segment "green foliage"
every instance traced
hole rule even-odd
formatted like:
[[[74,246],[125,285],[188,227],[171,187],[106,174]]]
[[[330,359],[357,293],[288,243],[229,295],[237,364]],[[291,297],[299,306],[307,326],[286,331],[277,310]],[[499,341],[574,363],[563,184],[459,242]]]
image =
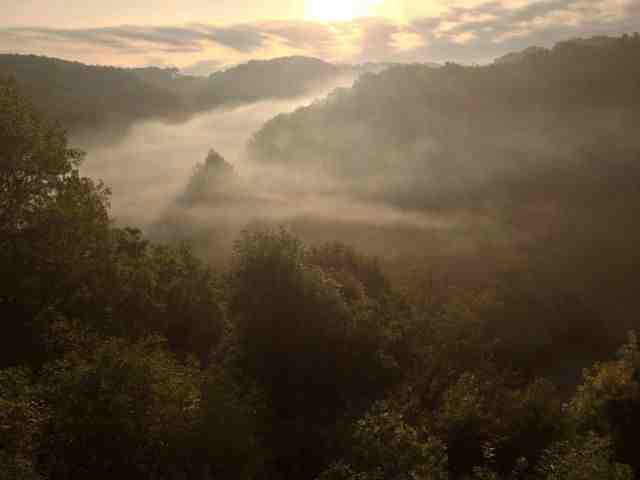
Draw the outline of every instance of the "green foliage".
[[[320,476],[318,480],[382,480],[386,479],[403,480],[444,480],[448,478],[446,449],[442,443],[421,433],[405,422],[402,416],[383,404],[378,404],[372,412],[356,422],[349,448],[350,455],[340,462],[335,463]]]
[[[612,447],[617,459],[638,469],[640,464],[634,444],[640,423],[640,354],[637,337],[633,333],[620,353],[620,358],[616,361],[600,363],[584,372],[584,383],[578,387],[576,394],[569,404],[569,412],[581,430],[593,430],[610,438]]]
[[[296,238],[284,230],[277,232],[257,230],[245,232],[235,246],[234,265],[231,275],[232,288],[231,307],[239,339],[244,350],[244,361],[252,376],[264,384],[274,398],[292,391],[299,395],[301,408],[308,408],[317,401],[322,401],[325,409],[356,402],[359,396],[367,396],[379,389],[390,376],[389,362],[384,355],[385,330],[374,310],[369,307],[370,297],[351,295],[332,271],[310,263],[304,245]]]
[[[609,439],[590,434],[584,437],[578,437],[570,441],[557,443],[549,449],[545,454],[538,469],[539,477],[544,480],[630,480],[634,478],[633,471],[629,466],[615,462]]]
[[[334,277],[339,281],[342,288],[341,294],[349,300],[356,300],[365,295],[375,299],[380,299],[390,291],[390,286],[377,260],[358,254],[352,247],[339,243],[331,243],[309,249],[306,260],[309,264],[317,266]]]
[[[520,473],[528,472],[538,461],[543,452],[555,439],[563,437],[570,428],[568,424],[562,402],[559,397],[560,393],[554,385],[544,380],[536,380],[525,387],[512,392],[510,396],[511,403],[505,412],[503,421],[506,425],[496,443],[495,455],[493,465],[502,473],[511,471],[516,479]]]
[[[447,445],[449,450],[451,465],[454,474],[471,471],[472,467],[481,463],[483,456],[482,448],[485,442],[490,441],[487,432],[493,419],[488,416],[486,399],[478,378],[471,374],[465,374],[453,385],[449,388],[445,394],[440,420],[446,432]]]
[[[43,425],[47,420],[48,412],[44,405],[39,401],[33,391],[32,373],[24,369],[12,369],[0,370],[0,480],[41,480],[36,468],[35,454],[40,446]]]
[[[596,422],[592,426],[603,427],[598,421],[605,419],[610,402],[615,402],[634,398],[637,394],[637,369],[639,365],[640,356],[637,337],[632,333],[629,343],[621,350],[620,360],[597,364],[584,372],[584,383],[579,387],[576,395],[570,405],[570,411],[575,417],[583,420]]]
[[[78,175],[78,167],[82,155],[68,147],[65,134],[61,129],[42,120],[11,83],[0,83],[0,273],[3,279],[0,294],[0,313],[11,321],[2,343],[0,364],[11,364],[17,359],[26,360],[16,346],[26,346],[32,356],[38,348],[33,341],[42,330],[37,320],[43,313],[65,302],[73,292],[81,286],[93,272],[93,259],[102,253],[102,238],[107,234],[106,188]]]
[[[264,390],[273,411],[275,431],[270,432],[268,442],[279,456],[286,452],[290,469],[306,457],[309,465],[299,464],[304,470],[292,471],[287,475],[309,475],[339,443],[342,416],[360,411],[381,394],[394,378],[396,367],[393,358],[385,351],[387,339],[384,321],[371,306],[373,298],[349,295],[340,280],[330,269],[324,270],[316,264],[310,264],[305,246],[287,231],[251,230],[243,233],[236,244],[231,279],[231,307],[237,344],[237,364],[242,372]],[[347,264],[338,267],[346,271]]]
[[[107,208],[108,189],[79,175],[78,167],[82,154],[68,147],[64,131],[45,122],[12,83],[0,83],[0,272],[3,278],[0,293],[0,314],[11,321],[1,343],[0,365],[14,365],[23,362],[40,363],[45,356],[42,339],[55,321],[79,321],[105,334],[139,338],[152,334],[161,334],[168,337],[173,348],[185,354],[194,354],[206,364],[211,350],[221,337],[223,319],[217,278],[212,271],[195,258],[187,248],[170,248],[149,244],[137,229],[111,229]]]
[[[53,412],[47,423],[42,468],[52,478],[86,478],[89,474],[94,478],[174,477],[179,474],[188,474],[202,468],[202,461],[196,457],[196,429],[201,413],[200,371],[194,366],[180,364],[163,348],[160,339],[148,339],[133,345],[121,340],[107,340],[88,356],[72,355],[47,367],[43,381],[43,395]]]
[[[0,344],[2,365],[31,364],[44,372],[34,382],[20,369],[1,370],[0,380],[0,461],[6,478],[69,478],[132,476],[171,478],[205,475],[212,457],[203,442],[202,372],[190,356],[195,355],[204,365],[223,332],[223,315],[218,278],[185,248],[171,248],[149,244],[136,229],[112,229],[107,211],[107,189],[78,174],[81,153],[68,148],[64,131],[45,122],[11,82],[0,83],[0,267],[3,279],[0,290],[0,314],[6,321]],[[145,339],[151,334],[163,334],[167,339]],[[179,354],[180,362],[168,348]]]
[[[215,367],[206,372],[202,393],[202,420],[200,428],[200,444],[197,448],[204,448],[207,461],[214,478],[229,478],[246,479],[261,478],[261,472],[264,472],[267,462],[267,450],[261,443],[258,428],[265,414],[264,400],[254,391],[246,391],[235,382],[229,373]]]
[[[165,335],[175,350],[196,355],[201,362],[207,363],[212,349],[221,338],[223,327],[223,313],[219,280],[213,271],[198,260],[188,248],[171,248],[152,244],[143,238],[139,229],[112,230],[111,237],[111,258],[107,279],[110,288],[105,302],[111,306],[109,314],[112,319],[112,326],[119,335],[145,336],[152,333]]]

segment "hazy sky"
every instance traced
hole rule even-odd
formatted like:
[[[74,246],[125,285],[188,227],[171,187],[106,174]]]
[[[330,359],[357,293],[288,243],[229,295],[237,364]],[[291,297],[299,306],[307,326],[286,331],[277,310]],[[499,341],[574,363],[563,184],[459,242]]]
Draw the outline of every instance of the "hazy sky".
[[[40,0],[0,0],[0,53],[35,53],[100,64],[129,65],[173,65],[203,72],[252,58],[267,58],[284,55],[311,55],[338,62],[385,61],[439,61],[484,62],[509,51],[532,45],[548,46],[559,40],[579,36],[628,33],[640,30],[640,0],[538,0],[498,1],[466,0],[450,1],[436,0]]]

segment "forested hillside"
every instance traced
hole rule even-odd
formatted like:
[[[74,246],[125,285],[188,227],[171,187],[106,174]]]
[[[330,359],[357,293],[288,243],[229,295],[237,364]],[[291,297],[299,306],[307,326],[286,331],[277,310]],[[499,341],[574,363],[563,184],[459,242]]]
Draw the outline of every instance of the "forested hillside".
[[[401,226],[390,234],[390,245],[407,267],[427,264],[455,284],[482,281],[513,284],[516,276],[522,304],[502,321],[520,350],[544,351],[557,334],[588,356],[639,323],[635,287],[638,283],[640,229],[636,226],[640,201],[640,144],[636,130],[640,116],[640,35],[563,42],[550,49],[532,48],[487,66],[462,66],[450,64],[438,69],[417,65],[395,67],[379,74],[363,76],[352,89],[339,90],[323,102],[274,118],[255,135],[250,147],[253,160],[267,171],[281,169],[290,173],[291,184],[301,176],[323,179],[322,189],[380,206],[387,206],[455,225],[426,236],[415,231],[400,236]],[[557,367],[563,349],[546,358]]]
[[[488,66],[462,66],[450,63],[440,69],[422,65],[405,65],[362,76],[353,89],[339,89],[326,100],[289,114],[279,115],[257,132],[250,148],[256,160],[271,165],[285,164],[288,169],[313,169],[363,196],[379,197],[410,208],[460,208],[465,199],[456,200],[456,191],[477,190],[497,177],[523,177],[538,171],[546,172],[550,163],[562,168],[578,153],[580,162],[587,153],[597,154],[614,146],[621,150],[635,148],[637,141],[633,133],[640,102],[640,36],[634,35],[599,43],[570,41],[558,44],[552,49],[530,49],[521,53],[516,61],[500,61]]]
[[[223,106],[230,106],[266,99],[295,97],[326,86],[343,75],[355,75],[354,68],[346,66],[335,66],[317,59],[304,57],[289,57],[263,61],[253,61],[204,77],[180,75],[178,69],[144,68],[129,69],[110,67],[92,66],[50,58],[27,55],[0,55],[0,75],[17,79],[39,109],[73,133],[93,133],[99,136],[118,138],[136,121],[154,119],[175,122],[184,121],[194,114]]]
[[[190,243],[200,256],[224,264],[236,233],[249,222],[271,225],[285,223],[309,244],[338,240],[355,245],[360,251],[376,255],[396,284],[411,290],[429,286],[428,298],[446,297],[455,289],[478,291],[497,298],[487,327],[501,339],[500,349],[533,374],[552,377],[563,385],[573,385],[589,362],[609,357],[632,329],[639,329],[637,297],[640,229],[636,226],[640,201],[640,144],[636,134],[640,105],[640,36],[562,42],[551,50],[531,48],[488,66],[463,67],[452,63],[439,69],[421,65],[397,66],[379,74],[363,76],[352,89],[340,89],[325,100],[269,121],[249,143],[251,175],[219,168],[220,162],[206,162],[151,232],[157,239]]]
[[[321,239],[340,236],[349,220],[307,215],[280,229],[267,220],[237,232],[228,257],[213,267],[182,243],[157,244],[135,228],[116,228],[110,216],[108,187],[79,173],[84,154],[74,149],[63,130],[33,104],[20,81],[0,79],[0,316],[5,324],[0,340],[0,480],[162,479],[167,480],[633,480],[640,467],[635,444],[640,418],[640,342],[630,329],[637,327],[637,266],[638,147],[633,132],[638,113],[640,38],[624,38],[602,45],[570,43],[488,67],[399,67],[361,80],[357,86],[294,114],[277,118],[257,134],[251,148],[261,168],[257,179],[244,177],[213,150],[175,202],[167,238],[210,240],[190,220],[207,217],[211,207],[230,210],[239,224],[253,217],[240,212],[272,208],[288,196],[301,207],[319,194],[372,202],[366,212],[434,212],[456,221],[454,230],[425,231],[394,220],[347,225],[354,245]],[[472,245],[440,259],[437,276],[429,252],[467,235]],[[385,235],[387,255],[376,259],[363,253],[375,236]],[[319,183],[302,182],[296,170],[316,169]],[[477,239],[500,232],[499,239],[487,238],[484,253]],[[294,176],[269,176],[267,166]],[[398,260],[404,248],[411,250],[410,262]]]

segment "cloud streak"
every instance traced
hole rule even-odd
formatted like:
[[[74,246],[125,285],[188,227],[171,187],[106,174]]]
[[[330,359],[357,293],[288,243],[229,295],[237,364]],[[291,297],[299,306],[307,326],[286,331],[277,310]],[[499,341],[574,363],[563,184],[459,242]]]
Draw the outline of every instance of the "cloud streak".
[[[437,17],[419,18],[405,24],[382,18],[363,18],[345,22],[326,23],[307,21],[267,21],[225,26],[202,24],[166,26],[127,25],[98,28],[72,29],[16,27],[0,29],[0,50],[6,52],[35,53],[66,57],[73,56],[84,62],[87,53],[99,63],[108,63],[113,59],[131,64],[148,64],[159,58],[184,67],[193,64],[224,66],[254,58],[265,58],[282,55],[299,54],[317,56],[330,61],[351,62],[378,61],[440,61],[483,62],[510,51],[534,44],[548,46],[560,40],[577,36],[629,33],[640,30],[640,0],[545,0],[528,2],[518,7],[511,7],[508,2],[491,1],[468,7],[453,7]]]
[[[79,42],[101,48],[106,48],[127,53],[138,51],[144,48],[155,48],[162,50],[175,52],[199,50],[205,48],[209,44],[214,43],[241,52],[250,52],[260,47],[264,40],[264,34],[258,31],[252,26],[242,26],[220,27],[205,25],[173,26],[150,27],[123,25],[125,26],[81,29],[29,28],[12,28],[0,30],[0,40],[17,39],[32,43],[40,41],[69,42]]]
[[[451,9],[443,16],[417,20],[409,26],[409,30],[423,38],[425,46],[411,52],[411,57],[417,60],[425,54],[439,60],[454,59],[465,62],[486,61],[509,51],[533,45],[548,46],[568,38],[593,35],[631,33],[640,29],[640,18],[634,13],[640,4],[640,0],[546,0],[533,2],[514,8],[500,2],[486,2],[473,7]]]

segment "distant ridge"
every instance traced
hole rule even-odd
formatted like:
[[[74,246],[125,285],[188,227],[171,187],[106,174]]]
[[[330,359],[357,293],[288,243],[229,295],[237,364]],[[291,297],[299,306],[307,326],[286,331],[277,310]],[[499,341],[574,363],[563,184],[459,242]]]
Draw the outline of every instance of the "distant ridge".
[[[559,43],[553,48],[562,48],[568,46],[589,47],[593,48],[614,47],[617,41],[632,38],[630,35],[625,35],[619,38],[607,36],[596,36],[585,38],[578,38],[570,39]],[[531,46],[523,50],[516,52],[511,52],[494,60],[494,64],[505,64],[523,62],[537,55],[545,54],[551,52],[551,49],[538,46]],[[638,35],[637,32],[634,37]]]
[[[43,56],[2,54],[0,58],[0,77],[13,77],[40,110],[61,123],[73,134],[100,130],[103,137],[105,128],[116,135],[123,135],[134,122],[149,119],[156,119],[172,122],[184,121],[194,114],[222,106],[246,103],[275,98],[289,98],[303,95],[328,84],[344,75],[358,75],[365,70],[331,64],[316,58],[299,56],[283,57],[266,60],[255,60],[213,73],[209,77],[181,75],[179,69],[151,67],[143,68],[125,68],[90,65]]]

